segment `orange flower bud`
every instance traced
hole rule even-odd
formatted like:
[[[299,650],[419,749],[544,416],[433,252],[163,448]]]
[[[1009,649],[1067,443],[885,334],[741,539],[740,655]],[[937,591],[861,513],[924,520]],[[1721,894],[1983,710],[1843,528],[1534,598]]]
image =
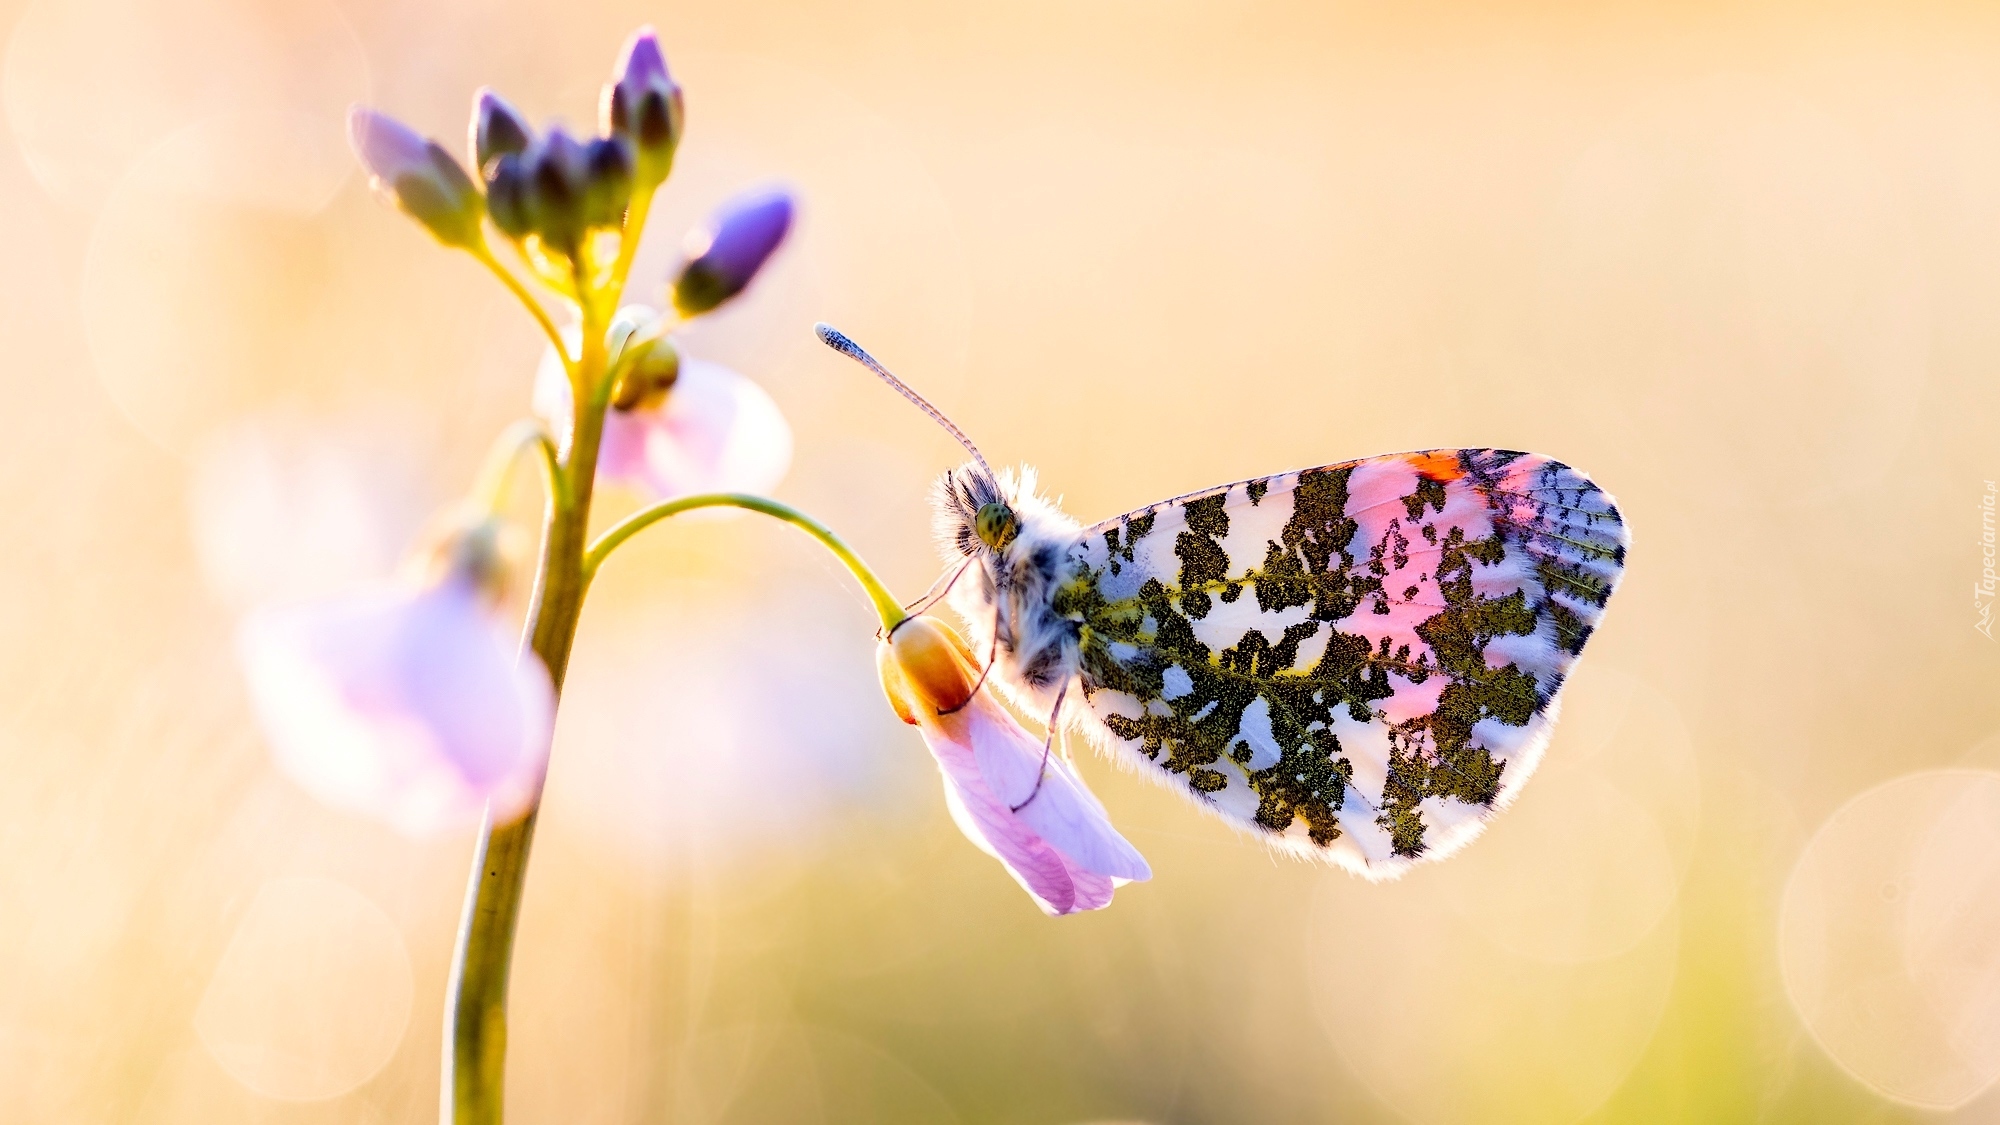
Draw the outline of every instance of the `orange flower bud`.
[[[908,683],[897,664],[894,652],[889,643],[885,642],[878,646],[878,670],[885,695],[893,710],[902,721],[910,725],[916,725],[917,720]]]
[[[977,678],[977,669],[965,641],[948,626],[931,617],[919,617],[900,623],[884,647],[892,659],[909,694],[906,700],[913,709],[919,705],[931,707],[933,713],[956,711],[971,697]]]

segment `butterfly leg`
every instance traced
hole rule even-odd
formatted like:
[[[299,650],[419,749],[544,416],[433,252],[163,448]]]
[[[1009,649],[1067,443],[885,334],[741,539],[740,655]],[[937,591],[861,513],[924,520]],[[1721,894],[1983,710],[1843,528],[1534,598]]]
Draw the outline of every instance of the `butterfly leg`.
[[[1000,608],[996,598],[995,611],[995,620],[989,653],[981,672],[966,699],[951,708],[938,710],[940,715],[953,714],[967,706],[977,695],[991,671],[995,663],[1000,640]]]
[[[1012,806],[1010,811],[1017,812],[1026,807],[1038,794],[1047,771],[1049,759],[1059,727],[1060,714],[1066,697],[1068,685],[1067,680],[1060,688],[1048,722],[1047,731],[1040,767],[1035,784],[1030,793],[1021,803]]]
[[[903,607],[905,612],[913,616],[926,612],[949,594],[953,586],[974,560],[969,558],[946,578],[942,577],[936,582],[918,599]],[[938,588],[942,582],[942,589]]]

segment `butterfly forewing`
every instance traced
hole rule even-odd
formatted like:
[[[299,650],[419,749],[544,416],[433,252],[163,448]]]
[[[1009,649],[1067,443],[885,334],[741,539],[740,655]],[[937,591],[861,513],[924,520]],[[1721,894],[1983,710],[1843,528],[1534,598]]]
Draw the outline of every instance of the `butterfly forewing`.
[[[1627,533],[1610,498],[1575,469],[1537,455],[1495,450],[1442,450],[1380,457],[1248,481],[1171,500],[1089,528],[1072,557],[1073,578],[1059,591],[1057,610],[1080,623],[1081,676],[1092,733],[1230,819],[1260,830],[1282,845],[1380,878],[1463,845],[1527,778],[1547,741],[1557,691],[1600,617],[1622,570]]]

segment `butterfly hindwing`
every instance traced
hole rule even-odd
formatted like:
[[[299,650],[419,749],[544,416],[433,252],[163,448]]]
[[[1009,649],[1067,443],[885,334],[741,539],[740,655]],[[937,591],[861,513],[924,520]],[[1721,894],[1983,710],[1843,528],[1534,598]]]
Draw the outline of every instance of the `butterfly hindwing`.
[[[1078,622],[1082,682],[1094,735],[1230,819],[1254,827],[1292,851],[1324,856],[1371,877],[1390,876],[1420,858],[1442,856],[1470,839],[1533,771],[1554,717],[1556,692],[1600,617],[1622,570],[1627,534],[1612,500],[1579,472],[1541,456],[1497,450],[1443,450],[1378,457],[1249,481],[1171,500],[1089,528],[1071,558],[1073,577],[1058,591],[1057,611]]]

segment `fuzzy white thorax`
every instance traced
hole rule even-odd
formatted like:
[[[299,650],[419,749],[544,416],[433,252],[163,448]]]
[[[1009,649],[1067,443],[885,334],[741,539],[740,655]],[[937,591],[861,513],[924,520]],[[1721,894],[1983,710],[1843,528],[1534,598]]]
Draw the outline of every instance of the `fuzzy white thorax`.
[[[934,529],[942,554],[953,563],[971,557],[974,565],[953,585],[948,599],[964,621],[976,656],[983,661],[992,653],[993,667],[989,677],[1009,700],[1032,714],[1047,715],[1059,691],[1075,677],[1079,667],[1076,624],[1059,616],[1053,608],[1054,594],[1073,566],[1071,555],[1081,539],[1082,525],[1061,511],[1056,501],[1037,493],[1034,469],[1025,466],[988,475],[978,463],[969,462],[941,476],[933,489]],[[996,551],[980,540],[974,524],[980,508],[995,501],[1007,505],[1018,524],[1015,536]]]

